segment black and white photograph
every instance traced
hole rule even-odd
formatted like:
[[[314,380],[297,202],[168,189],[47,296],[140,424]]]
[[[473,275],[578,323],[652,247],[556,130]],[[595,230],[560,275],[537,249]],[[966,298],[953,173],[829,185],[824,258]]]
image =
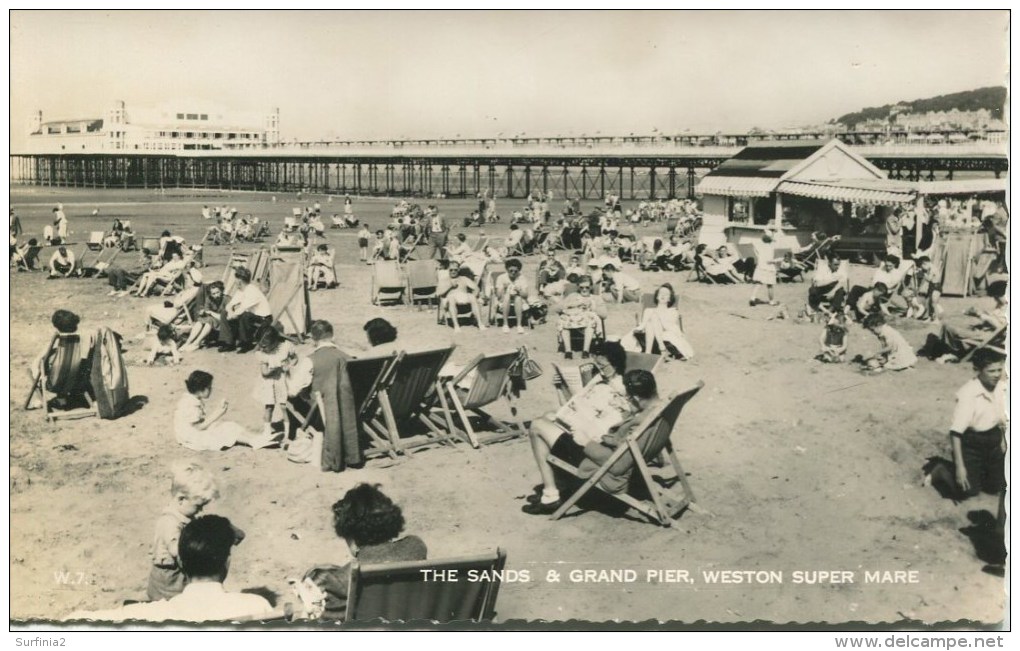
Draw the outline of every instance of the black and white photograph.
[[[1008,629],[1009,10],[11,10],[9,11],[10,624],[20,646],[52,646],[16,631],[227,630],[602,630],[825,631],[817,646],[929,646],[948,630],[971,646],[1000,646]]]

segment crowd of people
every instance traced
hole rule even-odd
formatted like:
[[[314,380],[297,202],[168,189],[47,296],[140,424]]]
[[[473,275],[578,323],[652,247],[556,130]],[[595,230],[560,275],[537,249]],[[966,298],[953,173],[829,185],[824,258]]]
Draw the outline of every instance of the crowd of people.
[[[541,482],[521,510],[530,515],[555,513],[569,487],[546,458],[551,453],[591,476],[660,403],[660,385],[653,371],[626,368],[628,350],[686,361],[696,356],[681,317],[682,299],[674,282],[660,282],[648,296],[641,292],[648,273],[690,270],[693,276],[720,284],[753,283],[749,304],[779,306],[773,289],[783,276],[808,276],[801,321],[825,324],[818,340],[820,362],[847,363],[848,341],[855,324],[875,338],[876,351],[853,359],[864,373],[905,370],[918,364],[917,354],[896,327],[900,319],[918,319],[938,326],[920,354],[941,361],[973,360],[977,377],[960,390],[950,432],[954,494],[1001,493],[1005,444],[1003,358],[980,335],[1004,333],[1007,321],[1006,281],[986,283],[993,306],[971,313],[976,326],[966,333],[945,324],[934,244],[903,251],[903,229],[922,227],[938,239],[940,222],[948,224],[961,209],[954,202],[932,206],[939,219],[896,216],[897,227],[890,216],[888,248],[869,285],[850,285],[850,263],[831,251],[809,258],[828,237],[818,232],[804,249],[777,255],[774,231],[767,230],[751,255],[735,255],[733,246],[711,249],[697,240],[700,216],[691,201],[648,201],[624,212],[618,196],[608,195],[604,209],[583,215],[574,201],[555,219],[548,209],[554,193],[536,193],[513,215],[508,236],[500,247],[483,234],[471,245],[463,231],[451,237],[449,223],[436,205],[422,207],[403,201],[394,206],[391,223],[374,233],[355,219],[347,197],[342,229],[358,226],[359,262],[421,258],[437,261],[438,323],[461,330],[464,321],[520,334],[547,321],[565,360],[578,354],[594,371],[582,391],[599,410],[571,423],[555,411],[533,419],[527,432]],[[137,263],[107,269],[112,296],[144,296],[168,286],[167,300],[145,309],[145,324],[154,333],[145,363],[180,363],[182,355],[212,343],[221,352],[256,353],[259,369],[250,393],[262,410],[263,427],[255,432],[227,419],[227,400],[211,404],[214,374],[196,369],[187,377],[174,414],[175,439],[186,448],[207,453],[241,444],[256,449],[301,447],[309,434],[294,428],[294,411],[306,412],[316,391],[337,390],[336,362],[358,356],[336,345],[332,323],[316,319],[308,329],[314,351],[304,356],[273,325],[268,298],[246,267],[232,268],[230,294],[222,281],[204,282],[195,248],[164,230],[157,251],[140,250]],[[224,517],[200,514],[217,495],[215,479],[195,464],[174,469],[170,505],[157,521],[147,598],[151,601],[110,611],[73,613],[72,618],[205,621],[270,615],[272,606],[259,596],[226,593],[223,588],[231,551],[245,536]],[[335,530],[358,560],[373,562],[425,559],[426,544],[414,535],[399,539],[404,524],[400,509],[376,486],[361,484],[332,506]],[[289,216],[275,245],[308,250],[307,281],[310,287],[336,286],[335,249],[316,242],[325,232],[318,203]],[[305,617],[340,619],[348,596],[346,565],[309,569],[298,588]],[[219,243],[242,241],[257,222],[238,217],[236,208],[203,208],[203,218],[217,220],[205,237]],[[377,317],[364,324],[369,356],[401,351],[394,325]],[[606,317],[624,303],[634,303],[636,326],[627,332],[607,333]],[[613,466],[599,484],[613,492],[627,488],[634,460]],[[69,275],[76,266],[72,251],[60,246],[49,264],[53,275]],[[982,208],[982,229],[1002,229],[1000,208]],[[638,238],[634,227],[665,222],[670,226],[665,235]],[[481,196],[478,214],[496,217],[494,198]],[[532,277],[522,261],[532,252],[540,256]],[[54,315],[54,327],[67,329],[67,315]],[[15,218],[12,209],[12,259],[16,251]],[[187,328],[178,321],[183,309],[189,314]]]

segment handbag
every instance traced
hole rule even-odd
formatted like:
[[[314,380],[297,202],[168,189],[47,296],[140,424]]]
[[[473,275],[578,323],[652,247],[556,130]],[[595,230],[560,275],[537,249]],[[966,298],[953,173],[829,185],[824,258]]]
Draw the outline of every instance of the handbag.
[[[530,381],[540,377],[543,373],[542,367],[534,360],[529,357],[525,357],[522,363],[521,375],[526,381]]]

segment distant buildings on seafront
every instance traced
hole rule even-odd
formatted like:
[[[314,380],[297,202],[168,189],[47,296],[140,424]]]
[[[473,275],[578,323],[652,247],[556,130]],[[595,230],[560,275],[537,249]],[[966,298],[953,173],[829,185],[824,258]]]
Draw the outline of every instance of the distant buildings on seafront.
[[[123,101],[119,101],[101,117],[44,121],[43,111],[37,111],[32,120],[26,153],[44,154],[79,153],[155,153],[192,150],[251,149],[277,145],[280,141],[280,127],[279,108],[265,114],[230,111],[208,106],[127,107]]]

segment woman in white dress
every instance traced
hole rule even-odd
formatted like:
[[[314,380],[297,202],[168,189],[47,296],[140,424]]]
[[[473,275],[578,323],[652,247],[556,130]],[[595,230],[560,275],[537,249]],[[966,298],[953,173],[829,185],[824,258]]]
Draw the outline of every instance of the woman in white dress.
[[[657,343],[661,354],[667,354],[674,358],[688,360],[694,356],[694,349],[682,329],[680,313],[677,307],[677,296],[671,284],[665,283],[656,290],[654,301],[655,305],[644,310],[641,323],[632,334],[644,333],[644,352],[652,354]]]

